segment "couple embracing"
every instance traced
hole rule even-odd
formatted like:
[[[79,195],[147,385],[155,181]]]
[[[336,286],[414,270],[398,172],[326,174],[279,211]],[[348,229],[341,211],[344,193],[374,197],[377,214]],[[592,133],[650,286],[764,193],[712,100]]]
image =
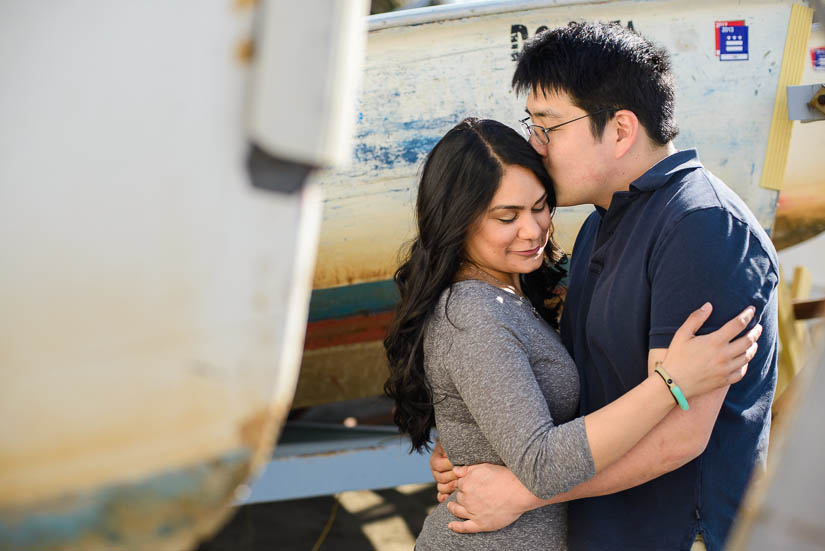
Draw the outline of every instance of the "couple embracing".
[[[543,32],[525,46],[513,76],[513,88],[526,98],[525,137],[496,121],[466,119],[448,132],[428,155],[421,176],[416,207],[418,234],[395,278],[401,298],[385,344],[391,371],[385,390],[395,399],[395,421],[419,450],[427,447],[433,427],[441,437],[430,459],[441,502],[428,517],[415,545],[418,551],[460,549],[683,550],[722,548],[751,474],[765,465],[777,360],[776,293],[778,270],[774,247],[750,211],[736,195],[702,166],[695,150],[675,150],[674,84],[667,52],[620,25],[573,23]],[[566,266],[553,240],[552,212],[556,206],[595,205],[576,238],[563,310],[555,293]]]

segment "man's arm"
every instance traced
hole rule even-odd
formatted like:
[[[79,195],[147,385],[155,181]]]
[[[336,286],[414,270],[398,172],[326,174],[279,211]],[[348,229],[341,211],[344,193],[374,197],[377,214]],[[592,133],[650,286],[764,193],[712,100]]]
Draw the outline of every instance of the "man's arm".
[[[680,467],[702,453],[705,449],[728,388],[725,386],[711,392],[691,398],[691,410],[685,411],[675,408],[626,454],[600,471],[593,477],[570,490],[546,500],[536,497],[505,467],[486,464],[455,468],[456,482],[439,482],[439,494],[446,494],[453,489],[458,490],[456,502],[447,503],[451,514],[468,520],[451,522],[449,527],[456,532],[467,533],[497,530],[512,523],[524,512],[549,504],[618,492],[643,483]],[[656,362],[664,359],[666,349],[654,349],[649,352],[648,367],[652,373]],[[445,456],[438,461],[447,460]]]
[[[700,292],[715,305],[723,305],[714,312],[706,327],[710,330],[720,325],[737,308],[750,303],[757,308],[754,323],[760,318],[778,279],[772,255],[745,223],[720,209],[708,208],[691,212],[683,218],[654,252],[647,276],[651,279],[651,301],[649,370],[661,355],[673,331],[689,306]],[[506,473],[485,473],[489,480],[498,479],[508,482],[508,487],[519,500],[518,506],[532,508],[548,503],[617,492],[648,481],[683,465],[702,453],[706,446],[727,391],[725,387],[691,399],[691,408],[689,412],[675,411],[670,413],[624,456],[591,479],[549,501],[537,503],[536,499],[521,493]],[[473,500],[476,487],[470,475],[456,482],[458,488],[466,487],[470,493],[459,493],[459,499],[465,507],[456,510],[457,517],[470,518],[461,513],[474,513],[481,509]],[[459,476],[466,471],[488,470],[488,465],[458,470]],[[507,493],[503,487],[496,492]],[[721,282],[715,286],[706,282]]]

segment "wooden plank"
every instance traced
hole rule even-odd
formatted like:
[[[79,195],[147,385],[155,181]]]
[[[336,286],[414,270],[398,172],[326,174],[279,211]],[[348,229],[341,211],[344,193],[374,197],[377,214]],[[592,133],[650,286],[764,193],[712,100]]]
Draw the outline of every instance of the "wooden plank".
[[[808,320],[820,317],[825,317],[825,298],[818,298],[820,299],[800,300],[793,301],[793,306],[794,316],[796,320]]]
[[[761,181],[761,187],[778,190],[782,188],[793,126],[793,122],[788,119],[787,108],[787,86],[799,84],[802,74],[807,53],[805,48],[808,42],[814,9],[796,3],[791,10],[783,51],[783,55],[770,129],[769,139],[765,154],[765,161]]]
[[[792,304],[791,284],[786,281],[782,267],[780,265],[780,281],[778,289],[778,328],[780,343],[780,349],[778,365],[777,383],[772,410],[774,415],[779,415],[782,403],[780,399],[790,383],[798,372],[801,366],[802,342],[803,333],[797,327]]]

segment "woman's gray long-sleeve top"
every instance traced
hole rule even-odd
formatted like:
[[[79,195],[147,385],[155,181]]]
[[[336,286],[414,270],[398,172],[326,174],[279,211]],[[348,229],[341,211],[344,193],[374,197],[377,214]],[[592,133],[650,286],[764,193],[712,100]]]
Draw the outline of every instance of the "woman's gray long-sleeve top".
[[[575,418],[578,409],[579,381],[575,365],[555,332],[536,314],[527,300],[481,281],[468,280],[455,283],[445,291],[427,324],[424,345],[424,367],[432,387],[437,430],[443,447],[454,465],[489,463],[506,465],[533,494],[546,499],[566,491],[594,475],[594,466],[582,418]],[[458,519],[448,512],[446,502],[439,505],[427,519],[416,543],[417,551],[444,550],[547,550],[566,549],[566,504],[551,505],[525,513],[514,523],[499,531],[475,534],[457,534],[447,528],[448,523]]]

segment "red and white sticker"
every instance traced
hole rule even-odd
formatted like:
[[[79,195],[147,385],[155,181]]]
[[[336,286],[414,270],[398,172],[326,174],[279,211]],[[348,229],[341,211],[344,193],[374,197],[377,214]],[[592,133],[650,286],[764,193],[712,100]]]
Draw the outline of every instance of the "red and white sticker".
[[[810,50],[812,66],[813,70],[818,71],[825,71],[825,46],[814,47]]]
[[[720,54],[720,29],[723,27],[728,27],[745,26],[745,20],[729,20],[727,21],[715,21],[715,55],[718,57]]]

